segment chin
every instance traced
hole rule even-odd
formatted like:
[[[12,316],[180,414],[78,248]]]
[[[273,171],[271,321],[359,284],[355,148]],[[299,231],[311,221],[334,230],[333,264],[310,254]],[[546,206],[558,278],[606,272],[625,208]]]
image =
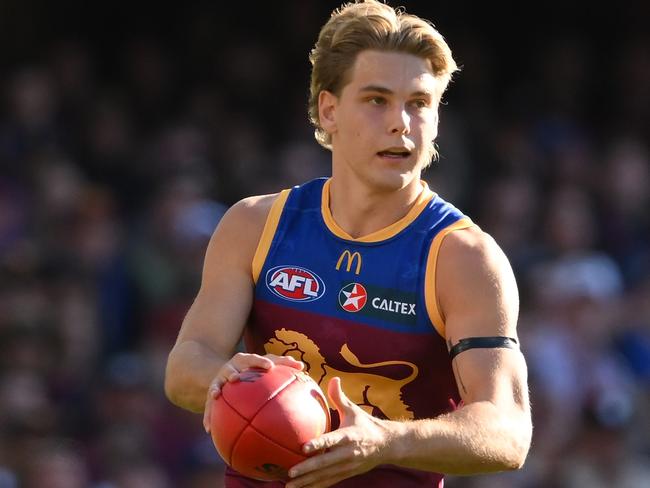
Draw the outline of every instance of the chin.
[[[381,191],[398,191],[408,186],[416,176],[415,172],[386,171],[379,174],[372,175],[371,180],[371,184]]]

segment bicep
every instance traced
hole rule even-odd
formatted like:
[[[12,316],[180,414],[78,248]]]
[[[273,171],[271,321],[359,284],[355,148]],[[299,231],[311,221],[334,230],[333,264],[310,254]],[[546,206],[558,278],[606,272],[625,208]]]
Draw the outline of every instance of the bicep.
[[[450,348],[462,339],[473,337],[504,337],[517,338],[518,296],[516,281],[507,258],[491,238],[477,229],[448,236],[441,249],[440,269],[438,275],[441,305],[445,318],[446,340]],[[466,404],[481,401],[488,401],[504,408],[510,407],[527,409],[527,391],[526,364],[518,347],[512,348],[491,347],[469,349],[457,355],[452,364],[461,396]]]
[[[242,334],[251,309],[253,297],[253,284],[251,270],[252,257],[257,241],[255,227],[246,216],[245,212],[235,206],[226,213],[209,242],[204,263],[201,287],[183,322],[177,341],[177,345],[188,342],[197,342],[222,357],[229,357],[233,354]]]

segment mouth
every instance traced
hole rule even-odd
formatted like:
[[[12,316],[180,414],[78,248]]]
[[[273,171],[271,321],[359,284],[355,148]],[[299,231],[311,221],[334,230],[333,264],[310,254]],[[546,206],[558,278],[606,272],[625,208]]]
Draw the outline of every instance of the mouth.
[[[406,148],[402,147],[393,147],[380,151],[377,153],[380,157],[388,159],[397,160],[401,160],[406,159],[411,156],[411,151]]]

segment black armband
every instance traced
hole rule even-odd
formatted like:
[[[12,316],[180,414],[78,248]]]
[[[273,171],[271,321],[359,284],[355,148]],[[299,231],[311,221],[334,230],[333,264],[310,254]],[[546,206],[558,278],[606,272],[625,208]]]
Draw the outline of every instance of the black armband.
[[[508,337],[496,336],[494,337],[473,337],[462,339],[449,350],[450,360],[452,360],[459,354],[469,349],[480,348],[507,348],[514,349],[518,348],[518,343],[516,339]]]

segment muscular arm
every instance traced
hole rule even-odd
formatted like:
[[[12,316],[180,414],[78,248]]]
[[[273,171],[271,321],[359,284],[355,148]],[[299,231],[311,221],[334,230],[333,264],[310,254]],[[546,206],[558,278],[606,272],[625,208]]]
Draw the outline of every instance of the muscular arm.
[[[296,478],[288,484],[289,488],[327,486],[385,463],[442,473],[466,475],[515,469],[521,467],[528,452],[532,431],[527,388],[527,372],[524,359],[518,349],[471,349],[458,354],[452,363],[458,386],[464,405],[456,411],[430,419],[404,422],[380,420],[367,414],[345,397],[337,380],[329,384],[329,395],[342,417],[341,428],[309,442],[305,447],[306,451],[330,448],[329,452],[306,460],[292,468],[290,475]],[[450,233],[441,245],[436,274],[439,306],[446,323],[446,337],[451,347],[461,339],[471,337],[504,336],[516,338],[516,325],[518,313],[518,293],[512,270],[504,254],[490,237],[477,229],[467,229]]]
[[[225,214],[210,241],[206,253],[200,290],[184,320],[176,342],[169,356],[165,375],[165,392],[169,399],[178,406],[197,413],[203,411],[208,387],[226,362],[230,360],[242,335],[252,305],[253,287],[251,264],[268,212],[275,195],[247,198],[236,204]]]
[[[470,474],[520,468],[529,448],[532,430],[528,397],[526,364],[521,353],[516,349],[491,348],[487,349],[471,349],[457,355],[452,364],[464,406],[449,414],[432,419],[397,425],[397,440],[394,445],[397,464],[423,469],[454,474]],[[475,228],[449,234],[441,247],[438,265],[437,286],[439,303],[446,322],[446,336],[449,347],[468,337],[504,336],[516,338],[516,325],[518,313],[518,293],[512,270],[504,254],[490,237]]]

